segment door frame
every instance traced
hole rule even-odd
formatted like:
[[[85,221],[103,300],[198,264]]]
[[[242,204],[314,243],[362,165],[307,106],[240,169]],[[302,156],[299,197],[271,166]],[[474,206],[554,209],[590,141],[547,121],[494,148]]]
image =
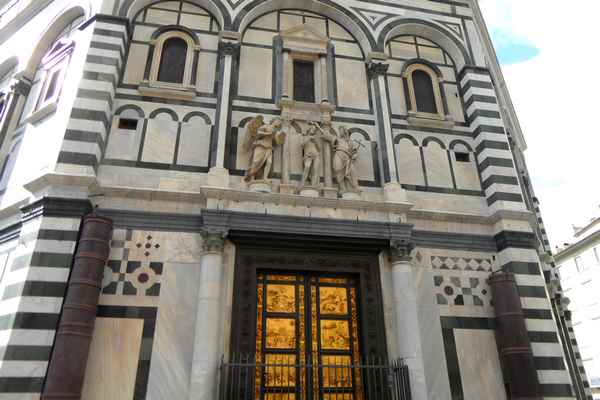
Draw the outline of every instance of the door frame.
[[[257,270],[308,272],[343,273],[356,276],[359,295],[358,303],[361,358],[376,357],[387,363],[388,357],[379,261],[379,256],[382,246],[381,241],[351,239],[327,238],[300,235],[230,232],[229,237],[236,246],[230,344],[230,355],[237,354],[255,355]]]

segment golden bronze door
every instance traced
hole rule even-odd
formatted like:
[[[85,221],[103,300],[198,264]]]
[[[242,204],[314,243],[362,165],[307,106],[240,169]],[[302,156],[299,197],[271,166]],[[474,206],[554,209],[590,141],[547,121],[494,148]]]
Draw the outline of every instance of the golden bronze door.
[[[360,374],[360,347],[357,302],[357,286],[355,280],[349,276],[341,276],[310,274],[283,274],[258,272],[257,278],[256,360],[255,383],[255,399],[266,400],[364,400],[362,380]]]

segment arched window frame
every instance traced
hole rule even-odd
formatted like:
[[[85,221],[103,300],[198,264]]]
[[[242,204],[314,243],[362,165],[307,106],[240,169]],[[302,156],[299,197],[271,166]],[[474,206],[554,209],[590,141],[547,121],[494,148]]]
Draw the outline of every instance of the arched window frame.
[[[195,53],[200,51],[200,45],[196,43],[192,37],[184,31],[178,30],[170,30],[163,33],[151,42],[154,47],[154,53],[152,57],[149,79],[149,86],[155,88],[160,88],[177,90],[182,91],[195,92],[195,86],[193,77],[194,61]],[[183,77],[183,83],[162,82],[158,80],[159,69],[163,53],[164,46],[167,41],[173,38],[179,38],[185,41],[187,45],[186,59]]]
[[[409,115],[418,117],[441,120],[446,120],[445,110],[442,95],[441,86],[443,82],[442,78],[430,67],[422,63],[415,63],[408,66],[405,70],[403,76],[406,80],[407,84],[409,105]],[[413,73],[416,71],[423,71],[431,78],[435,103],[437,112],[433,113],[419,111],[417,105],[415,89],[413,79]]]

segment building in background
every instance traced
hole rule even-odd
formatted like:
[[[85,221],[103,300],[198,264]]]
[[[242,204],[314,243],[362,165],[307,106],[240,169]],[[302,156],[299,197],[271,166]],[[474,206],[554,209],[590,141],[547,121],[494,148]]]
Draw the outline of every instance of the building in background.
[[[0,0],[0,399],[49,399],[340,400],[421,400],[590,399],[591,393],[571,331],[570,321],[523,156],[526,145],[476,0],[185,0]]]
[[[583,366],[589,379],[594,399],[600,399],[600,343],[598,336],[600,329],[600,217],[595,217],[584,227],[574,227],[574,235],[570,243],[566,243],[556,249],[555,260],[558,273],[564,294],[570,301],[569,306],[572,328],[578,343],[580,360],[579,364]]]

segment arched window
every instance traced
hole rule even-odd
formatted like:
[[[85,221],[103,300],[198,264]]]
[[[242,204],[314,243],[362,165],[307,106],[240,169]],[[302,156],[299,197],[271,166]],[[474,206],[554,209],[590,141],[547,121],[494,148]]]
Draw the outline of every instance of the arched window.
[[[152,41],[153,49],[149,54],[150,69],[138,89],[150,95],[175,95],[179,97],[183,96],[189,98],[195,95],[196,74],[200,48],[193,33],[179,28],[156,33]]]
[[[431,76],[422,70],[416,70],[412,73],[412,77],[415,95],[416,107],[418,112],[438,113],[437,106],[436,107],[434,88]]]
[[[406,80],[406,84],[408,91],[407,101],[409,106],[409,114],[418,117],[430,118],[444,120],[445,118],[445,112],[442,97],[441,85],[442,81],[436,72],[430,67],[424,63],[422,64],[417,62],[409,65],[405,70],[403,76]]]
[[[184,77],[188,47],[186,41],[179,37],[172,37],[165,41],[163,45],[157,80],[161,82],[177,83],[182,84],[184,83]]]

